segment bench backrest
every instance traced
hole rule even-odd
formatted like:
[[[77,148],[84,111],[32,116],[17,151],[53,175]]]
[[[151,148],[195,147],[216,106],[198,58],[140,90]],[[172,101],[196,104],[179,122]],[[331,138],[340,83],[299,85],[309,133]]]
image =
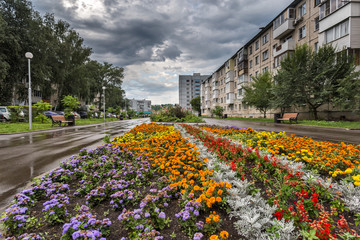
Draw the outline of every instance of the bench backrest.
[[[52,120],[55,121],[66,121],[65,116],[63,115],[51,115]]]
[[[295,118],[296,119],[299,113],[283,113],[285,114],[281,117],[284,118]]]

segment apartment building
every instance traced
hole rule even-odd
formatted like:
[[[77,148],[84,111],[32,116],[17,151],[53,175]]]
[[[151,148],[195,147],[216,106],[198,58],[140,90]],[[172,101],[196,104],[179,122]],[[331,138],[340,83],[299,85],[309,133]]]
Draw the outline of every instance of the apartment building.
[[[129,99],[129,107],[135,111],[139,113],[140,112],[147,113],[151,113],[151,102],[152,101],[143,99],[144,100]]]
[[[181,107],[185,107],[190,109],[192,108],[190,102],[194,97],[200,96],[201,86],[201,82],[209,77],[209,75],[202,75],[199,73],[195,73],[192,75],[179,75],[179,104]]]
[[[243,102],[244,92],[243,87],[251,83],[253,77],[268,71],[275,75],[283,59],[294,51],[297,45],[307,44],[312,47],[315,51],[323,44],[331,44],[339,50],[345,49],[355,56],[357,65],[359,65],[360,31],[360,1],[324,0],[295,0],[288,7],[284,9],[257,34],[253,37],[219,68],[212,75],[212,77],[202,82],[203,95],[206,93],[206,84],[212,84],[212,91],[208,94],[213,95],[212,104],[202,100],[202,115],[211,115],[211,110],[218,106],[224,107],[224,114],[230,116],[253,117],[259,117],[262,115],[255,108],[248,106]],[[270,112],[268,117],[272,117]]]

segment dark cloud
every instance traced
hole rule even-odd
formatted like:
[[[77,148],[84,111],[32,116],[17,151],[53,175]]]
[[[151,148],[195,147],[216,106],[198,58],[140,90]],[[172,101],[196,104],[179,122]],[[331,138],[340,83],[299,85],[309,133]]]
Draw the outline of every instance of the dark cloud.
[[[259,27],[265,26],[293,0],[200,0],[109,0],[33,0],[34,9],[43,14],[47,12],[54,13],[55,17],[67,21],[84,39],[86,45],[92,48],[97,60],[110,62],[123,67],[130,66],[139,66],[139,72],[146,64],[152,69],[146,71],[165,71],[180,74],[191,74],[193,70],[207,75],[216,69],[259,31]],[[161,82],[147,81],[145,76],[134,77],[134,74],[129,74],[128,88],[138,92],[140,88],[146,90],[145,95],[152,95],[151,92],[164,92],[175,91],[175,87],[162,79]]]

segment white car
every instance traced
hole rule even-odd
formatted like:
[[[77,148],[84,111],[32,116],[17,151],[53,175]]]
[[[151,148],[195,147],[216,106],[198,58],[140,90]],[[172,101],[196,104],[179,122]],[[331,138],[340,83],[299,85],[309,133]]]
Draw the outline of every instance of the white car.
[[[10,121],[11,117],[10,119],[10,113],[8,109],[6,109],[8,108],[4,106],[0,106],[0,113],[2,114],[6,121]]]

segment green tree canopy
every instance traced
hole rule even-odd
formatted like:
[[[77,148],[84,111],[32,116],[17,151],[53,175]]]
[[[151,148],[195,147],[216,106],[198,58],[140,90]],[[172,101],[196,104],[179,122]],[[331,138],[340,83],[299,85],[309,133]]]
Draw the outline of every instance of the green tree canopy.
[[[200,96],[196,96],[198,97],[193,98],[190,102],[191,105],[193,110],[197,111],[199,114],[200,116],[201,112],[201,101]]]
[[[319,48],[318,52],[314,52],[307,44],[296,47],[294,54],[290,55],[281,62],[281,67],[274,79],[276,85],[274,89],[274,102],[276,107],[287,107],[290,105],[302,106],[307,105],[313,114],[315,119],[318,119],[317,110],[320,106],[326,103],[333,103],[339,95],[338,89],[342,82],[341,80],[353,75],[354,67],[353,63],[345,51],[336,53],[336,49],[329,45]]]
[[[218,106],[216,106],[215,109],[212,110],[212,113],[219,117],[222,117],[224,110],[222,107]]]
[[[244,99],[243,100],[247,105],[254,106],[264,115],[264,118],[266,118],[266,114],[269,108],[271,108],[271,99],[273,98],[272,87],[273,86],[272,82],[272,78],[271,74],[267,71],[263,74],[261,74],[255,77],[253,77],[253,81],[250,86],[246,86],[244,87],[245,93]]]

